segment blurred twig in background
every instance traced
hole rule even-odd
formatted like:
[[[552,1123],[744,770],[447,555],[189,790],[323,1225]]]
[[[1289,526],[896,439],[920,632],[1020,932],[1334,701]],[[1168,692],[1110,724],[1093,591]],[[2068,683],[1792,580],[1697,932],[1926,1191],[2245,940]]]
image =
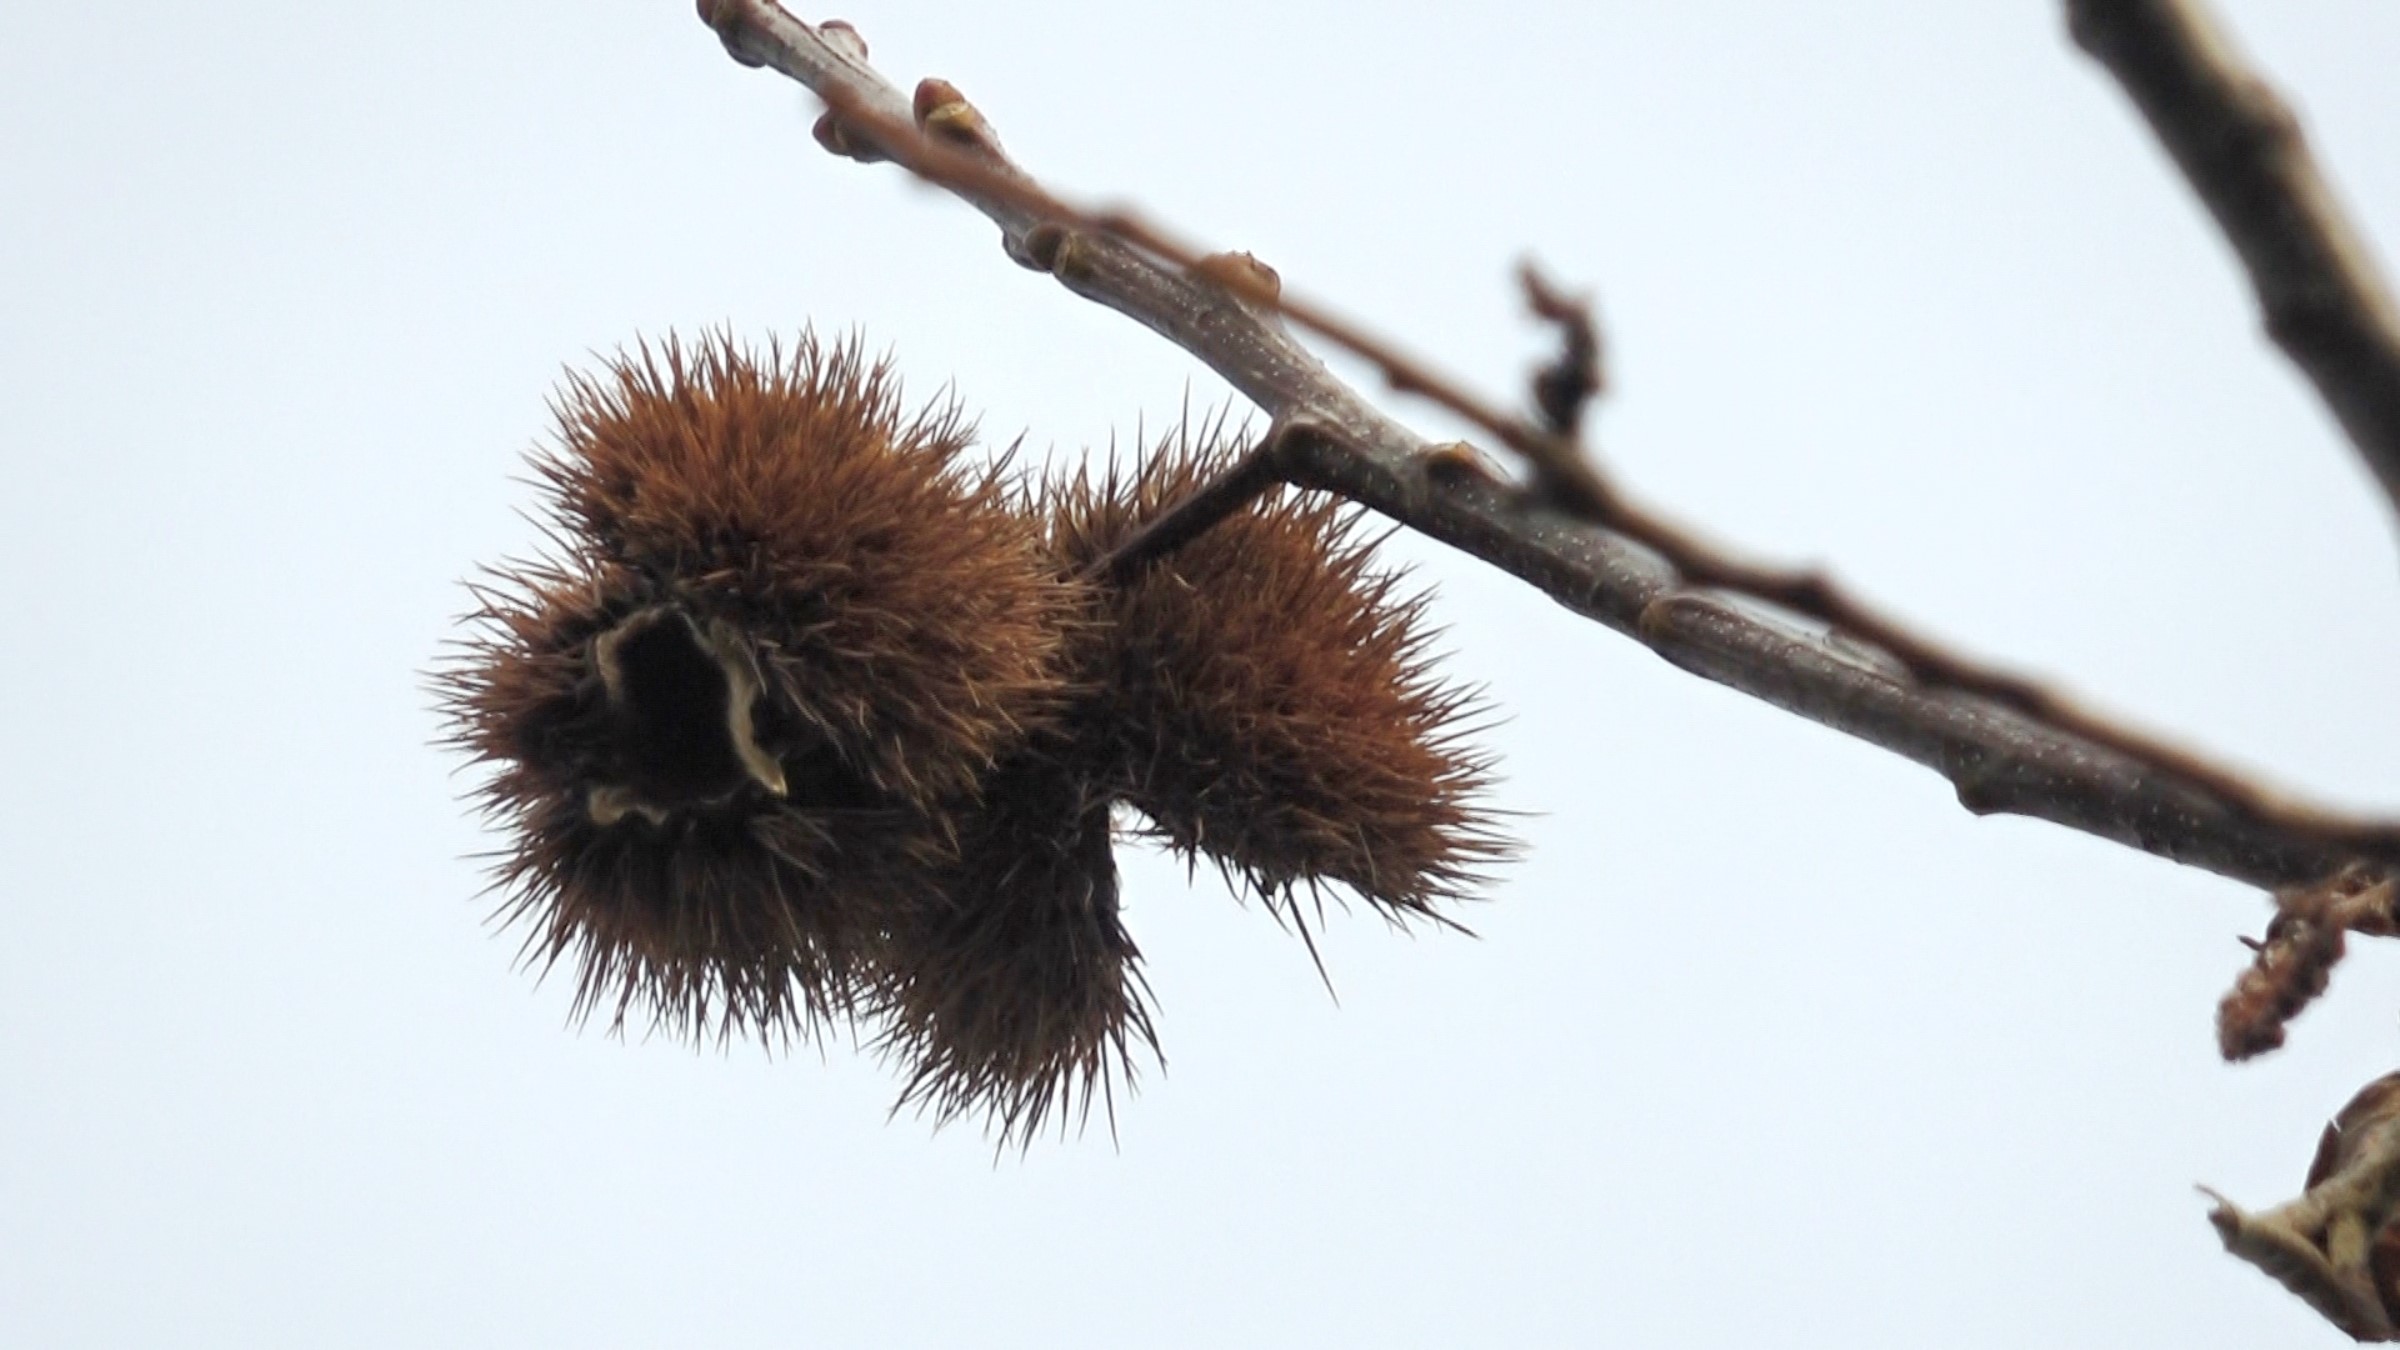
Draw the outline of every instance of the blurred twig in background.
[[[2264,79],[2246,68],[2238,52],[2200,5],[2184,0],[2067,0],[2068,25],[2076,42],[2109,70],[2138,107],[2238,253],[2258,296],[2267,332],[2313,383],[2394,503],[2400,504],[2400,313],[2361,236],[2343,212],[2301,133],[2297,117]]]

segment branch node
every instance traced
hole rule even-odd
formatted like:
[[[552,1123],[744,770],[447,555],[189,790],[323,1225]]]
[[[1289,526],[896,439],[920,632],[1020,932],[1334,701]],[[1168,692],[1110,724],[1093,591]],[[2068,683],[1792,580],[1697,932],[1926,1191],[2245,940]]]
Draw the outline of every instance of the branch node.
[[[1040,269],[1057,277],[1072,289],[1079,283],[1088,281],[1094,273],[1094,237],[1085,231],[1068,226],[1046,224],[1033,227],[1025,237],[1028,247],[1036,249],[1035,257]]]
[[[1066,228],[1055,223],[1045,222],[1031,227],[1020,237],[1005,239],[1008,254],[1012,259],[1030,270],[1046,273],[1054,271],[1060,254],[1069,236]]]
[[[1633,637],[1655,651],[1661,650],[1669,639],[1675,615],[1681,603],[1687,599],[1686,593],[1670,588],[1642,607],[1635,621]]]
[[[2015,800],[2012,795],[1999,790],[1997,776],[1981,767],[1955,769],[1951,775],[1955,796],[1964,810],[1979,817],[2007,813]]]
[[[837,156],[868,164],[887,162],[889,157],[870,141],[851,132],[835,112],[829,110],[820,116],[812,126],[812,136],[822,148]]]

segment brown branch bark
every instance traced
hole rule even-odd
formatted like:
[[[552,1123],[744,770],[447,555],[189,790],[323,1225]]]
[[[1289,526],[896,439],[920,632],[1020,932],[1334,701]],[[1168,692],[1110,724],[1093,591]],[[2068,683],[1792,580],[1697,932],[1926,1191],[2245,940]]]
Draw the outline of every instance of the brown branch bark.
[[[1970,811],[2029,815],[2270,889],[2323,879],[2364,858],[2386,869],[2400,864],[2400,828],[2292,803],[2228,771],[2085,713],[2031,684],[1982,669],[1848,600],[1820,577],[1741,564],[1663,520],[1624,505],[1572,440],[1498,409],[1329,312],[1280,292],[1271,273],[1237,254],[1202,255],[1125,213],[1082,211],[1047,193],[1007,159],[981,116],[947,84],[928,80],[910,100],[866,64],[864,46],[846,25],[808,26],[769,0],[701,0],[700,11],[739,61],[771,67],[817,92],[830,107],[817,138],[837,154],[896,162],[950,190],[998,224],[1009,256],[1128,316],[1205,362],[1279,423],[1308,426],[1278,453],[1291,481],[1341,495],[1524,579],[1576,612],[1637,639],[1677,666],[1910,758],[1946,776]],[[1426,442],[1339,381],[1285,328],[1285,318],[1375,362],[1394,388],[1423,396],[1485,428],[1534,467],[1533,492],[1477,470],[1474,458]],[[1828,617],[1878,651],[1836,635]]]
[[[2315,386],[2396,506],[2400,506],[2400,310],[2312,156],[2293,111],[2253,72],[2197,0],[2067,0],[2067,18],[2073,40],[2109,70],[2147,120],[2241,258],[2258,297],[2268,334]]]

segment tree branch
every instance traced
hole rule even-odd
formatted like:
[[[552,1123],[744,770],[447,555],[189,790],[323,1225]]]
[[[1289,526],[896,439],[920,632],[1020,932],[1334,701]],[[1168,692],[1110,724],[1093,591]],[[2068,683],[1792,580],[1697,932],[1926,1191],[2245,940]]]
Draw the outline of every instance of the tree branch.
[[[2311,154],[2294,113],[2244,61],[2196,0],[2067,0],[2068,27],[2076,43],[2106,67],[2132,99],[2205,204],[2247,268],[2270,336],[2309,378],[2396,505],[2400,507],[2400,311]]]
[[[864,160],[892,160],[957,194],[1001,227],[1005,251],[1081,295],[1127,315],[1203,361],[1278,422],[1308,424],[1277,456],[1290,481],[1343,496],[1522,578],[1580,614],[1637,639],[1675,665],[1915,760],[1947,776],[1970,811],[2030,815],[2270,889],[2320,880],[2366,857],[2387,868],[2400,863],[2400,828],[2288,802],[2229,772],[2083,712],[2029,683],[1976,667],[1845,598],[1821,577],[1740,564],[1662,520],[1624,505],[1570,439],[1500,410],[1330,313],[1280,292],[1271,271],[1238,254],[1202,255],[1125,213],[1082,211],[1045,192],[1006,158],[983,118],[948,84],[927,80],[911,101],[866,64],[864,45],[845,24],[811,28],[768,0],[701,0],[700,11],[740,61],[773,68],[817,92],[830,107],[816,134],[830,150]],[[1279,321],[1280,315],[1369,359],[1396,389],[1419,394],[1487,429],[1535,468],[1532,492],[1501,481],[1456,447],[1430,445],[1337,380]],[[1751,592],[1749,597],[1693,588],[1693,584]]]

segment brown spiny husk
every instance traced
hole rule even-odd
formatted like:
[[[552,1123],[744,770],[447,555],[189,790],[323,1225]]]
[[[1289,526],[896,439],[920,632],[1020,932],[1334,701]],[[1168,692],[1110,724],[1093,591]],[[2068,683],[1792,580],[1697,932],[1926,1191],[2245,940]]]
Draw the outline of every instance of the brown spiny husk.
[[[1115,1083],[1133,1078],[1136,1043],[1156,1055],[1156,1041],[1138,968],[1138,951],[1120,921],[1109,802],[1071,744],[1045,736],[994,775],[979,810],[962,823],[958,860],[939,889],[941,898],[895,928],[879,963],[878,1012],[886,1020],[884,1047],[910,1075],[900,1103],[921,1105],[939,1120],[985,1112],[1002,1139],[1028,1141],[1051,1117],[1084,1119],[1096,1097],[1113,1111]]]
[[[748,351],[714,337],[617,359],[602,377],[572,379],[559,401],[559,444],[538,460],[563,557],[497,571],[461,655],[439,678],[454,741],[496,768],[482,791],[488,810],[515,835],[496,868],[506,916],[528,925],[527,956],[541,967],[571,956],[579,971],[578,1011],[644,1016],[675,1032],[791,1036],[852,1003],[864,956],[899,914],[924,906],[956,861],[950,812],[970,804],[991,767],[1058,711],[1060,638],[1071,594],[992,474],[962,467],[967,435],[952,413],[903,417],[894,383],[851,345]]]
[[[1296,893],[1338,883],[1391,917],[1436,916],[1439,902],[1462,896],[1509,847],[1483,803],[1490,761],[1465,743],[1481,713],[1472,694],[1440,680],[1432,668],[1422,595],[1403,594],[1397,572],[1378,566],[1356,512],[1327,497],[1282,487],[1100,595],[1102,641],[1076,673],[1099,693],[1077,717],[1079,738],[1100,743],[1118,791],[1177,852],[1203,854],[1293,918]],[[1235,460],[1241,447],[1206,429],[1175,432],[1134,472],[1082,473],[1050,490],[1051,545],[1068,571],[1078,573]]]
[[[558,397],[559,443],[537,461],[559,521],[588,556],[702,589],[759,628],[762,672],[777,698],[875,786],[922,805],[966,795],[1052,701],[1060,587],[1039,558],[1035,527],[1008,508],[997,471],[968,472],[960,461],[972,434],[953,407],[906,415],[896,379],[851,342],[825,347],[810,336],[757,354],[713,334],[688,349],[674,341],[615,359],[601,376],[572,376]]]

